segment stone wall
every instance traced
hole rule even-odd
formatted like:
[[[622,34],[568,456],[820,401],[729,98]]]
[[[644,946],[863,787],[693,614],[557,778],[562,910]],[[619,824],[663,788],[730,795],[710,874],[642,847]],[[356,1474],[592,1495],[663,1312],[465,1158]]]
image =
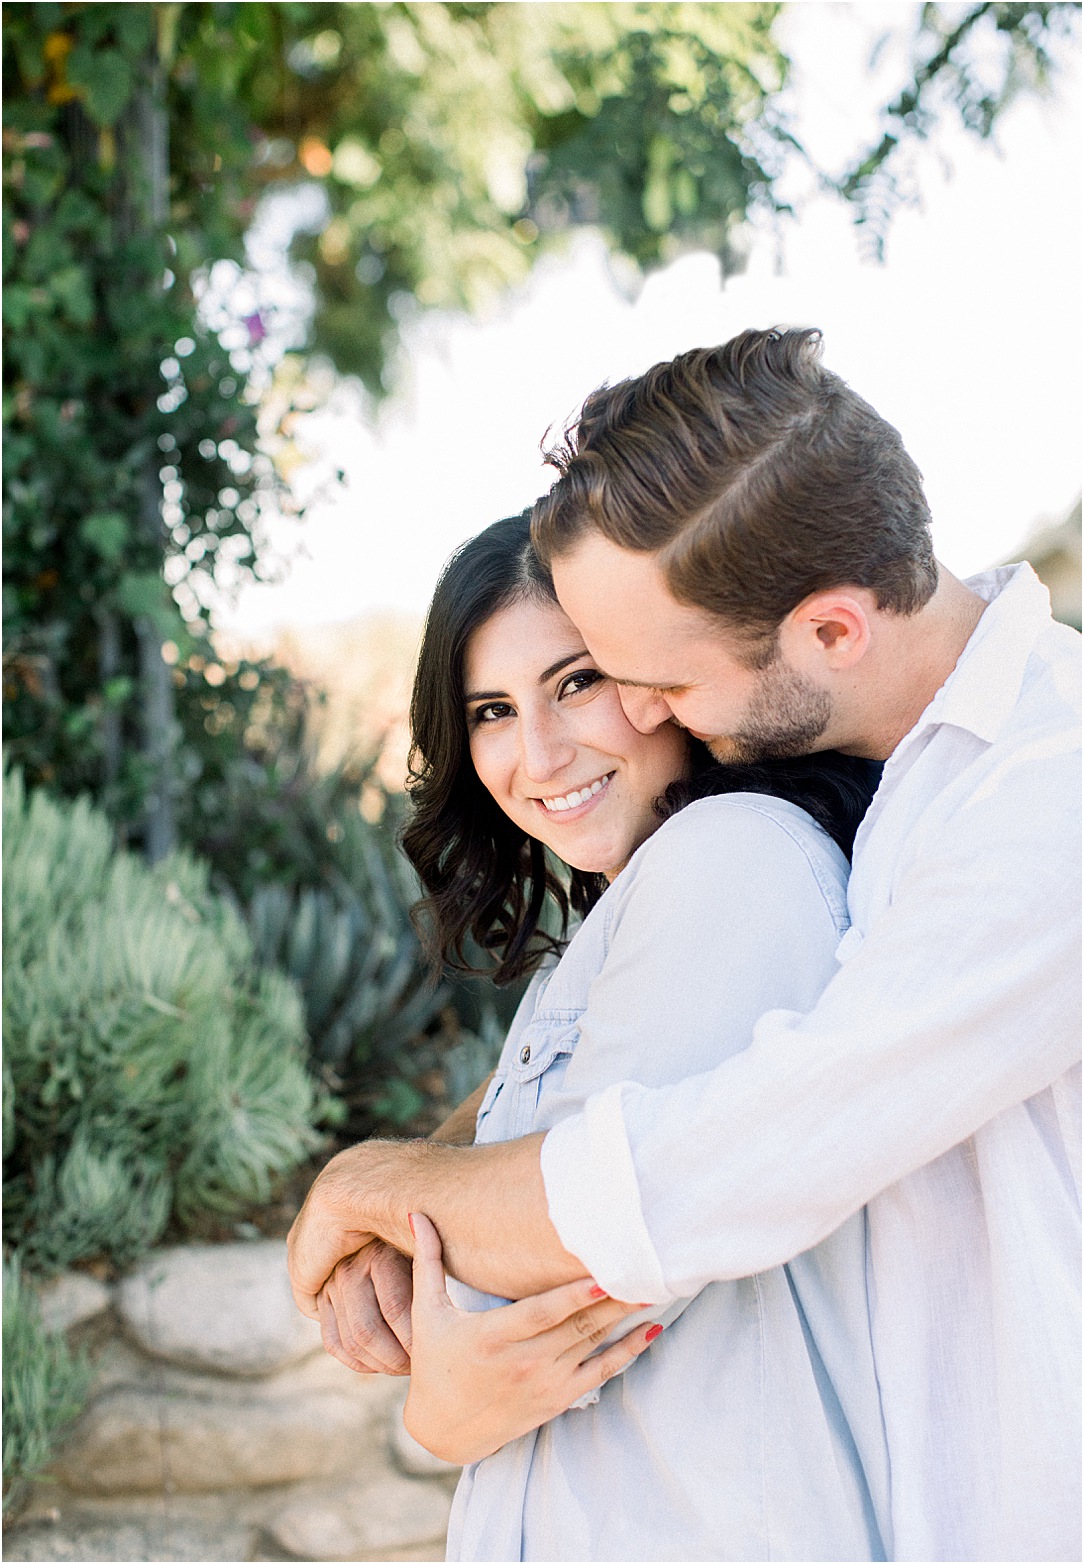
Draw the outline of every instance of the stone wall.
[[[323,1353],[317,1325],[298,1314],[290,1297],[282,1242],[257,1242],[160,1250],[112,1289],[80,1273],[65,1275],[42,1296],[46,1320],[88,1344],[96,1367],[90,1402],[50,1473],[5,1539],[6,1560],[222,1560],[433,1560],[442,1558],[448,1512],[457,1471],[417,1446],[401,1425],[406,1380],[353,1374]]]

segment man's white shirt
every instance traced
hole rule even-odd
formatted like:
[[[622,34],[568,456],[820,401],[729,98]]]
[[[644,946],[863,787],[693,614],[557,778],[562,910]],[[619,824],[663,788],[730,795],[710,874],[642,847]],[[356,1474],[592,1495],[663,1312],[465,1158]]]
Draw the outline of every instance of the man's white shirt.
[[[1047,594],[1027,565],[969,580],[989,604],[952,674],[886,764],[883,780],[858,836],[848,894],[851,925],[838,950],[839,969],[811,1012],[771,1011],[755,1024],[752,1045],[709,1072],[668,1087],[614,1085],[548,1133],[541,1156],[551,1216],[563,1242],[613,1296],[662,1303],[790,1260],[867,1206],[867,1295],[889,1462],[888,1557],[912,1560],[1055,1560],[1079,1558],[1080,908],[1079,635],[1051,620]]]

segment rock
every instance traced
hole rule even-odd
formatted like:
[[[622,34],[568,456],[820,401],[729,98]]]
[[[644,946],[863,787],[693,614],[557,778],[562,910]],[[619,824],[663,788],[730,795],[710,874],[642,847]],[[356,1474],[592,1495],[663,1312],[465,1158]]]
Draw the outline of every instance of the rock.
[[[218,1561],[236,1561],[252,1557],[254,1541],[252,1528],[244,1525],[222,1526],[154,1515],[58,1525],[38,1524],[14,1527],[4,1535],[4,1559],[14,1561],[71,1561],[75,1564],[93,1561],[199,1561],[208,1564]]]
[[[95,1494],[166,1491],[201,1491],[292,1482],[333,1474],[355,1465],[359,1443],[373,1440],[374,1410],[383,1410],[364,1396],[325,1391],[301,1396],[214,1399],[122,1386],[100,1395],[84,1414],[52,1470],[76,1493]]]
[[[353,1559],[366,1556],[385,1559],[402,1550],[413,1550],[402,1557],[419,1558],[418,1550],[439,1543],[446,1533],[451,1498],[446,1488],[389,1473],[362,1484],[354,1478],[287,1503],[270,1525],[271,1534],[280,1546],[300,1559],[326,1561]]]
[[[350,1397],[365,1405],[365,1414],[381,1439],[389,1408],[401,1404],[405,1379],[353,1373],[321,1350],[271,1375],[260,1378],[243,1378],[204,1373],[161,1360],[148,1360],[130,1341],[116,1337],[107,1342],[95,1359],[91,1400],[110,1390],[129,1388],[180,1397],[251,1405],[253,1401],[299,1399],[325,1391]]]
[[[98,1315],[111,1306],[111,1291],[105,1284],[82,1272],[68,1271],[43,1286],[39,1294],[39,1302],[43,1323],[48,1331],[56,1333],[65,1331]]]
[[[461,1467],[445,1461],[427,1450],[412,1437],[403,1424],[401,1406],[392,1409],[389,1421],[389,1444],[397,1465],[408,1474],[425,1477],[455,1477],[460,1473]]]
[[[257,1376],[271,1373],[321,1349],[319,1325],[301,1315],[293,1303],[286,1267],[284,1241],[264,1241],[213,1246],[191,1245],[155,1253],[117,1287],[117,1305],[127,1330],[146,1352],[170,1362],[230,1375]]]

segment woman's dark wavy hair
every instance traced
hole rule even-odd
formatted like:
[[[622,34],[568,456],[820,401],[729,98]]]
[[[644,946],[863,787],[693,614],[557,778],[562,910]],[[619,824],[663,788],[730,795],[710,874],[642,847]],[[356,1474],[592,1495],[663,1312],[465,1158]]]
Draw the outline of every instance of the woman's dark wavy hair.
[[[434,965],[469,974],[485,973],[502,985],[533,972],[546,954],[561,952],[571,914],[586,915],[607,886],[604,876],[571,869],[567,884],[555,873],[544,846],[507,818],[478,779],[471,759],[465,700],[465,656],[471,635],[496,613],[518,601],[557,602],[551,579],[531,547],[531,510],[495,523],[457,550],[441,575],[426,620],[410,709],[411,741],[408,782],[413,814],[402,834],[403,847],[427,893],[412,911],[415,926]],[[878,782],[880,766],[831,752],[746,765],[717,764],[702,743],[690,741],[691,762],[688,777],[672,784],[656,806],[663,819],[696,799],[733,791],[765,793],[787,799],[806,810],[849,856],[855,833]],[[548,900],[558,916],[557,934],[542,926]],[[493,966],[481,966],[471,946],[492,958]]]
[[[532,972],[546,953],[561,951],[570,913],[585,914],[606,886],[601,876],[573,870],[566,886],[554,871],[542,843],[530,837],[502,812],[478,779],[471,758],[464,696],[466,651],[471,635],[497,612],[519,600],[557,603],[551,580],[530,545],[530,511],[497,522],[460,547],[441,574],[427,617],[410,708],[412,745],[407,775],[413,815],[402,834],[402,844],[427,893],[413,911],[414,924],[434,964],[467,974],[486,970],[501,985]],[[555,936],[541,926],[547,899],[556,907],[559,931]],[[494,959],[495,967],[481,968],[471,944]]]

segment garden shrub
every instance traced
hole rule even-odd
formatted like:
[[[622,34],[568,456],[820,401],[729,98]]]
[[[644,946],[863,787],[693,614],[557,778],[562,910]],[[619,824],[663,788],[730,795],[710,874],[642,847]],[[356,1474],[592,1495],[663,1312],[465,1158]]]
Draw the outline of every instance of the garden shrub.
[[[99,1253],[127,1262],[159,1239],[172,1215],[183,1225],[209,1213],[225,1214],[268,1198],[273,1178],[296,1165],[315,1149],[322,1104],[304,1061],[304,1030],[299,995],[285,975],[258,967],[244,923],[232,907],[209,891],[206,866],[178,853],[152,869],[130,854],[113,852],[110,824],[89,802],[59,803],[40,791],[26,794],[20,774],[11,772],[4,785],[4,1009],[6,1052],[5,1234],[35,1269],[50,1270]]]
[[[355,807],[342,811],[335,822],[335,862],[321,887],[268,884],[258,888],[246,911],[258,958],[279,966],[300,984],[314,1057],[345,1081],[355,1082],[367,1064],[387,1063],[429,1024],[450,999],[450,986],[434,981],[409,918],[409,909],[422,893],[412,869],[396,846],[389,828],[368,822]]]
[[[64,1432],[81,1410],[90,1380],[85,1355],[73,1355],[62,1334],[47,1334],[40,1315],[35,1294],[23,1274],[18,1255],[3,1261],[3,1471],[5,1512],[19,1504],[34,1476],[48,1464]]]

